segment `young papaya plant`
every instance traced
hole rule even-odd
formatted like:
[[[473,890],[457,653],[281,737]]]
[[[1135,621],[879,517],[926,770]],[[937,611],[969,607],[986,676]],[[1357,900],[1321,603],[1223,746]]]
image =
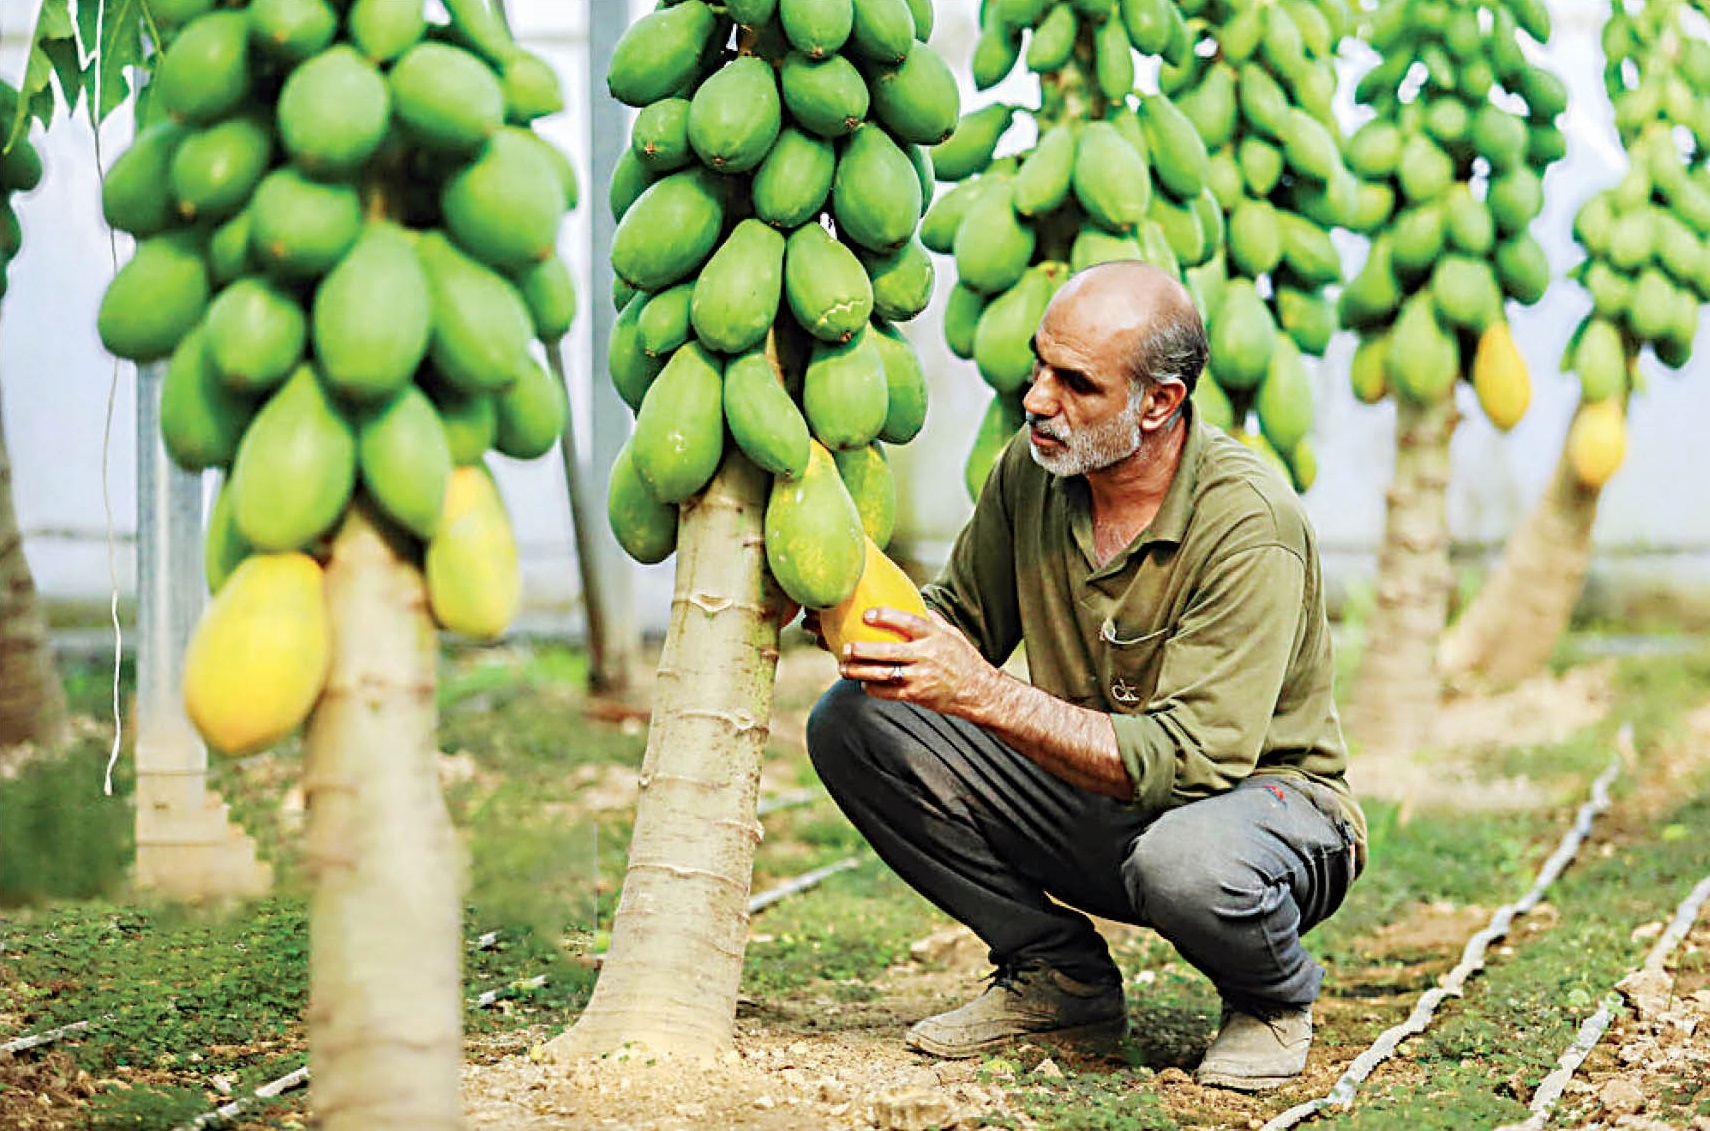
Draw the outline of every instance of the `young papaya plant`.
[[[1629,166],[1617,184],[1594,194],[1578,209],[1572,231],[1585,256],[1569,275],[1589,293],[1593,306],[1574,330],[1561,365],[1579,378],[1581,399],[1548,487],[1505,547],[1501,560],[1461,618],[1445,634],[1437,657],[1445,678],[1457,685],[1508,686],[1542,670],[1571,615],[1589,569],[1592,530],[1602,490],[1625,458],[1627,404],[1643,388],[1642,354],[1677,372],[1689,363],[1704,304],[1710,300],[1710,38],[1705,33],[1710,7],[1700,0],[1667,0],[1639,5],[1615,1],[1603,29],[1604,79]]]

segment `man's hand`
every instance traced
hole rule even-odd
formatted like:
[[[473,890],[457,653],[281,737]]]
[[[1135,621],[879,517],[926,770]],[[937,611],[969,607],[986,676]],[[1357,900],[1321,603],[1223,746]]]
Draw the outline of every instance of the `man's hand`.
[[[864,623],[897,633],[903,640],[878,642],[856,641],[847,644],[838,659],[843,676],[865,682],[867,692],[875,697],[907,701],[944,714],[969,715],[982,700],[989,701],[998,673],[963,634],[937,613],[929,611],[926,617],[881,606],[867,611]]]

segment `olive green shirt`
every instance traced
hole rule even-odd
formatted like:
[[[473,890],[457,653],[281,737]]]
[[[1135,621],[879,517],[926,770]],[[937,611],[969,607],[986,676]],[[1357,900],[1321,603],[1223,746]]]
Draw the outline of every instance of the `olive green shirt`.
[[[1156,516],[1131,544],[1101,567],[1096,560],[1088,487],[1083,477],[1057,477],[1035,464],[1024,432],[1013,438],[994,467],[941,575],[924,589],[925,601],[960,629],[992,664],[1003,664],[1023,641],[1032,684],[1070,703],[1109,714],[1138,809],[1160,811],[1227,790],[1251,774],[1283,774],[1328,788],[1308,791],[1341,810],[1354,832],[1362,862],[1365,822],[1345,779],[1347,755],[1332,695],[1332,648],[1315,537],[1298,497],[1281,475],[1241,443],[1199,422],[1190,408],[1180,465]]]

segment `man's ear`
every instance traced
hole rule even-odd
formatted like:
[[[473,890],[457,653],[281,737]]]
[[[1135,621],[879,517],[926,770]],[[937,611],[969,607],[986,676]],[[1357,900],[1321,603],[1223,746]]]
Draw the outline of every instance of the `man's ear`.
[[[1187,387],[1181,382],[1174,379],[1154,383],[1146,394],[1145,406],[1141,414],[1140,425],[1143,430],[1152,431],[1160,430],[1170,424],[1187,399]]]

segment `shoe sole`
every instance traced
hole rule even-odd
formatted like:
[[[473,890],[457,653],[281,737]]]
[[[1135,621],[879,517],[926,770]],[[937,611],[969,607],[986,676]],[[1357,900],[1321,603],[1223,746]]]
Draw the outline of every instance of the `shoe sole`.
[[[910,1033],[905,1042],[909,1048],[945,1059],[967,1059],[988,1051],[1026,1040],[1088,1044],[1115,1043],[1127,1033],[1126,1017],[1089,1025],[1041,1031],[1018,1033],[994,1038],[974,1044],[948,1045],[923,1035]]]
[[[1242,1092],[1253,1093],[1274,1090],[1298,1080],[1298,1075],[1258,1077],[1239,1076],[1215,1072],[1203,1072],[1195,1074],[1195,1082],[1202,1086],[1222,1088]]]

